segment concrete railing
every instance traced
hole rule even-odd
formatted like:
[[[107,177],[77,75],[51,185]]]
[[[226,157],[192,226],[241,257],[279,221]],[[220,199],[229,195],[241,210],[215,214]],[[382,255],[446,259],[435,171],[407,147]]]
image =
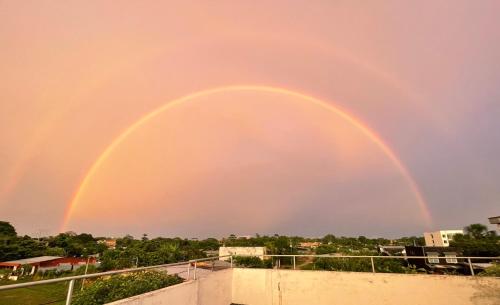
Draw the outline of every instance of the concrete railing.
[[[65,305],[71,304],[75,281],[106,276],[150,270],[170,267],[187,265],[187,279],[197,280],[198,263],[209,261],[216,261],[222,258],[229,258],[229,267],[233,268],[233,259],[237,255],[227,255],[198,259],[175,263],[118,270],[82,275],[57,278],[53,279],[36,281],[9,285],[0,286],[0,291],[50,284],[64,282],[69,282],[68,288]],[[431,257],[413,256],[353,256],[323,255],[303,255],[297,254],[295,255],[265,255],[265,257],[282,258],[291,258],[294,271],[296,268],[296,261],[298,257],[328,258],[331,259],[370,259],[373,273],[377,272],[376,271],[374,259],[420,259],[425,260]],[[470,269],[471,275],[475,274],[472,260],[481,260],[500,261],[500,257],[453,257],[454,259],[466,260]]]

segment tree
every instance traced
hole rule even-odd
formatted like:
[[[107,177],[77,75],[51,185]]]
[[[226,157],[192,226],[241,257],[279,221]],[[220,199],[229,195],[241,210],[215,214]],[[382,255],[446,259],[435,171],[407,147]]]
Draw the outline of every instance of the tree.
[[[482,224],[476,223],[477,224],[472,224],[468,226],[467,225],[464,229],[465,233],[475,239],[480,239],[484,237],[488,234],[488,227]]]
[[[17,235],[17,233],[14,227],[8,222],[4,221],[0,221],[0,237],[16,237]]]
[[[450,246],[458,248],[462,250],[464,256],[473,256],[494,257],[500,255],[500,238],[495,234],[488,232],[487,227],[482,224],[471,224],[465,228],[466,235],[456,234],[450,244]]]
[[[325,235],[322,239],[322,243],[327,244],[335,242],[336,238],[335,236],[331,234],[329,234]]]

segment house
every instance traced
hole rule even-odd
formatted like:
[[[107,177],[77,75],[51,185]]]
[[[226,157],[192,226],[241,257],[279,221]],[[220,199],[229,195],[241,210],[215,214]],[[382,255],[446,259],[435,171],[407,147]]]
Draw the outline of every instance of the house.
[[[321,242],[300,242],[298,246],[299,248],[306,249],[315,249],[321,245]]]
[[[253,256],[258,257],[263,260],[266,253],[266,247],[220,247],[219,250],[219,256],[225,256],[229,255],[238,256]],[[229,257],[224,257],[226,258],[221,258],[221,260],[229,260]]]
[[[96,242],[99,244],[105,244],[108,249],[115,249],[116,247],[116,239],[103,239]]]
[[[12,268],[13,272],[27,265],[31,267],[31,271],[23,270],[24,273],[28,273],[33,274],[38,271],[55,270],[73,270],[79,267],[88,263],[91,264],[96,264],[96,257],[82,258],[70,257],[48,256],[42,256],[36,257],[23,259],[4,262],[0,262],[0,268]]]
[[[491,224],[495,224],[497,225],[497,229],[500,230],[500,216],[495,216],[497,217],[491,217],[487,219],[489,219],[489,223]]]
[[[456,234],[464,234],[463,230],[439,230],[441,231],[429,232],[425,232],[424,235],[425,242],[426,246],[430,246],[431,247],[435,246],[440,247],[448,247],[450,243],[453,239]]]
[[[456,272],[464,274],[471,273],[466,260],[458,257],[462,256],[462,252],[460,250],[450,247],[439,247],[417,246],[405,246],[406,256],[413,257],[422,257],[422,259],[416,258],[407,258],[408,264],[414,266],[418,269],[424,269],[433,273],[445,273]]]

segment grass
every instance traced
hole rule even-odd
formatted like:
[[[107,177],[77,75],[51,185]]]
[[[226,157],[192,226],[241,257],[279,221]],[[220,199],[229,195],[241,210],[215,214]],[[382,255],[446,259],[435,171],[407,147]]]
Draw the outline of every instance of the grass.
[[[65,303],[66,293],[67,295],[68,282],[61,282],[45,285],[35,286],[4,291],[0,291],[0,304],[5,305],[60,305]],[[10,284],[24,282],[22,281],[8,283]],[[75,285],[76,290],[79,285]]]

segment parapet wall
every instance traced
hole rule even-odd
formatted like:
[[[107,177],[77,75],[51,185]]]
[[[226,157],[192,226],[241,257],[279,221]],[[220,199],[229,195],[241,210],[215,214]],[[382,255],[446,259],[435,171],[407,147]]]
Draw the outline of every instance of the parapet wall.
[[[201,304],[210,305],[228,305],[231,303],[232,283],[232,269],[228,269],[214,272],[207,276],[194,281],[192,280],[176,285],[168,287],[108,304],[109,305],[188,305],[197,305]]]
[[[323,305],[357,305],[362,304],[379,305],[445,305],[449,304],[458,305],[500,305],[500,278],[406,274],[392,274],[370,273],[316,271],[288,270],[250,269],[234,268],[233,271],[232,302],[239,304],[264,305],[302,305],[306,304]]]
[[[191,281],[112,303],[114,305],[228,305],[232,303],[248,305],[359,305],[449,305],[500,305],[500,278],[406,274],[392,274],[291,270],[249,269],[234,268],[214,272],[195,281]]]

